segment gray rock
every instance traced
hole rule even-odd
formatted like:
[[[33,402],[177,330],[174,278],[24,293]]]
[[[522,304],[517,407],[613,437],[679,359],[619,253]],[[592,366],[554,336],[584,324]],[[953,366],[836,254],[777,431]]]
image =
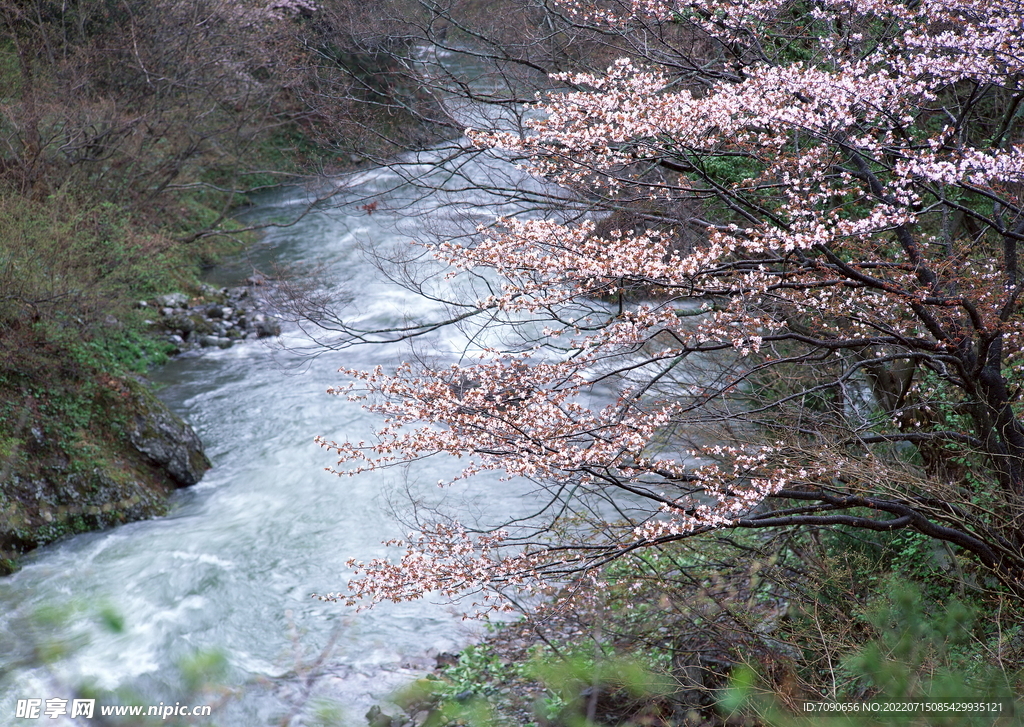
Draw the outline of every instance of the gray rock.
[[[164,307],[160,309],[161,315],[165,317],[172,317],[174,314],[174,309],[169,307]]]
[[[260,338],[280,335],[281,331],[281,324],[277,319],[270,317],[262,316],[257,316],[255,323],[256,334]]]
[[[171,293],[155,297],[155,302],[158,307],[183,308],[187,307],[189,298],[185,293]]]
[[[216,347],[223,348],[227,348],[232,345],[232,341],[226,337],[216,336],[202,336],[199,340],[200,345],[205,348]]]
[[[378,705],[373,705],[364,716],[368,723],[369,727],[395,727],[396,722],[391,715],[384,713]]]
[[[165,323],[168,329],[177,330],[185,334],[195,330],[196,326],[194,321],[190,317],[182,315],[177,315],[168,319]]]
[[[180,349],[186,345],[184,340],[181,336],[176,334],[173,334],[167,337],[168,342]]]
[[[136,450],[161,467],[181,486],[193,485],[200,480],[204,473],[211,465],[204,452],[202,443],[195,431],[161,402],[150,394],[145,394],[140,401],[140,410],[133,419],[129,433],[129,439]]]

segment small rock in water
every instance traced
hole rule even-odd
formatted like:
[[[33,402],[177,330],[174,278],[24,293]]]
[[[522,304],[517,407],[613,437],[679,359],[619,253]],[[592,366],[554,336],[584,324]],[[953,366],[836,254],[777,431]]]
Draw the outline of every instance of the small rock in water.
[[[205,348],[216,347],[223,348],[227,348],[232,345],[232,341],[228,338],[216,336],[204,336],[200,338],[200,345]]]
[[[449,666],[454,666],[458,664],[461,656],[447,652],[442,652],[435,655],[436,667],[438,669]]]
[[[373,705],[364,716],[367,722],[370,727],[394,727],[395,721],[391,716],[383,712],[378,705]]]
[[[257,320],[255,325],[258,338],[277,336],[281,334],[281,327],[280,323],[277,319],[266,317],[261,320]]]

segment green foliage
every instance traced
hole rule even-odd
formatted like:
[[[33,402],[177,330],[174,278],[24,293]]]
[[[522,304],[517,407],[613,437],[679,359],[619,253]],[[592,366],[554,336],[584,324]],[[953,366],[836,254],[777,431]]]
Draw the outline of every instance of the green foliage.
[[[17,51],[13,43],[8,40],[1,40],[0,45],[0,93],[4,94],[0,98],[8,95],[15,96],[20,92],[23,79],[20,71]]]
[[[220,682],[226,675],[228,662],[224,653],[218,650],[208,650],[195,653],[183,660],[178,665],[186,690],[190,692],[198,692],[210,683]]]
[[[468,724],[480,727],[494,724],[495,719],[490,703],[497,695],[497,686],[523,674],[526,665],[505,664],[498,653],[487,644],[467,647],[461,654],[457,663],[445,668],[441,676],[430,675],[411,684],[396,695],[393,701],[410,711],[422,706],[431,712],[425,727],[439,727],[443,725]]]
[[[480,696],[493,692],[492,683],[501,681],[510,676],[521,674],[521,666],[505,664],[497,652],[486,645],[468,646],[460,655],[459,661],[445,670],[445,686],[438,690],[437,695],[443,697],[452,697],[468,693]]]
[[[742,533],[679,543],[614,562],[604,571],[600,599],[547,633],[576,634],[530,648],[532,659],[510,659],[507,639],[469,649],[461,661],[416,686],[450,712],[437,725],[457,724],[459,706],[484,701],[494,710],[481,725],[522,725],[527,711],[538,724],[583,727],[589,696],[598,691],[597,724],[678,723],[684,717],[694,724],[796,725],[1010,725],[1020,718],[1012,703],[1022,686],[1022,629],[1012,601],[971,585],[969,568],[951,551],[908,532],[870,534],[844,529],[784,535]],[[886,702],[1001,703],[1003,712],[878,712]],[[801,711],[811,703],[869,704],[868,711]],[[523,710],[523,699],[510,698],[509,692],[542,694]],[[694,671],[704,674],[703,683],[694,682]]]
[[[308,135],[295,125],[286,125],[263,138],[253,147],[249,160],[249,166],[264,170],[274,170],[240,174],[236,182],[240,186],[247,189],[281,184],[281,175],[308,173],[310,169],[319,170],[338,162],[332,155],[333,150],[317,143]],[[223,184],[226,179],[209,179],[213,183]]]
[[[116,634],[124,633],[125,625],[124,617],[112,607],[106,606],[99,610],[98,615],[101,624],[110,632]]]
[[[812,707],[793,713],[766,691],[752,668],[737,669],[721,701],[722,709],[734,719],[741,713],[756,715],[756,722],[773,727],[795,727],[799,725],[875,725],[883,722],[887,725],[977,725],[981,727],[1017,724],[1024,707],[1017,698],[1024,674],[1005,671],[989,662],[978,651],[975,633],[977,610],[957,601],[949,601],[943,609],[927,602],[916,587],[892,580],[866,616],[876,636],[847,655],[842,661],[843,677],[830,709]]]
[[[726,186],[737,185],[748,179],[756,178],[761,171],[761,165],[751,158],[744,156],[712,156],[701,160],[700,167],[705,174],[717,183]]]
[[[535,657],[533,665],[534,675],[541,680],[552,695],[542,705],[543,712],[537,716],[547,720],[558,719],[568,727],[590,727],[591,723],[586,716],[588,701],[597,700],[600,695],[612,695],[618,703],[634,703],[664,696],[673,692],[673,684],[663,673],[659,674],[634,656],[600,655],[578,653],[568,657],[554,658],[550,655]]]
[[[339,705],[329,700],[314,700],[312,704],[311,714],[306,717],[303,724],[307,724],[311,727],[337,727],[343,724],[344,712]]]

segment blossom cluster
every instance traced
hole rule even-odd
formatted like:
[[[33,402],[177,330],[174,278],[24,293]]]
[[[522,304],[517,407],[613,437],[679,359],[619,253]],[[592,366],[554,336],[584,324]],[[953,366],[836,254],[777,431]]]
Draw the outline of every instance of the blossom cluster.
[[[498,577],[512,586],[522,584],[537,564],[537,558],[521,552],[510,555],[500,553],[499,549],[508,537],[505,531],[498,531],[473,537],[459,522],[436,524],[421,532],[410,534],[408,540],[390,540],[386,545],[405,550],[398,564],[381,558],[366,562],[348,561],[355,575],[347,593],[328,593],[318,597],[327,601],[343,601],[350,605],[366,606],[383,601],[400,602],[420,598],[427,592],[435,592],[443,596],[454,597],[466,591],[480,590]],[[507,605],[484,592],[482,605],[489,610],[508,610]]]
[[[1015,256],[997,257],[1023,237],[1018,187],[1024,180],[1024,145],[998,135],[1016,121],[996,118],[987,134],[968,134],[963,119],[980,106],[967,99],[958,118],[948,107],[961,102],[962,86],[1003,92],[1018,103],[1024,44],[1019,3],[1008,0],[931,0],[902,4],[870,0],[820,0],[800,30],[821,36],[815,60],[784,61],[751,52],[722,67],[700,87],[686,87],[669,70],[623,57],[602,74],[574,73],[555,77],[571,89],[539,100],[528,134],[482,129],[467,132],[477,146],[509,148],[529,159],[529,170],[548,181],[622,205],[641,197],[653,205],[687,201],[702,205],[702,217],[678,222],[700,230],[698,244],[679,245],[679,229],[654,223],[607,231],[594,220],[570,223],[504,217],[473,240],[429,244],[429,252],[456,276],[472,270],[499,282],[475,306],[516,330],[516,321],[546,322],[545,336],[508,351],[486,348],[472,364],[348,373],[357,383],[336,391],[362,400],[385,419],[373,442],[319,442],[339,455],[338,474],[353,474],[441,454],[468,459],[458,480],[485,470],[584,487],[606,482],[651,502],[649,516],[629,532],[643,543],[736,524],[781,491],[795,487],[833,487],[829,471],[785,458],[780,447],[720,449],[710,453],[713,463],[694,468],[665,445],[667,433],[683,425],[685,412],[743,389],[753,369],[786,365],[794,345],[847,364],[836,389],[886,360],[925,361],[947,381],[969,390],[977,365],[1002,351],[993,341],[1024,341],[1024,321],[1018,312]],[[355,592],[374,600],[411,598],[424,591],[485,587],[489,579],[509,581],[542,562],[494,556],[505,545],[504,534],[472,544],[463,530],[441,530],[412,542],[398,564],[382,560],[361,566]],[[627,31],[631,22],[687,22],[731,48],[792,21],[786,0],[635,0],[620,14],[601,4],[560,0],[579,19]],[[719,356],[721,381],[688,383],[673,373],[679,364],[714,352]],[[612,371],[625,383],[612,402],[589,407],[587,394]],[[670,171],[653,183],[637,171],[664,164]],[[1006,371],[1023,365],[1007,345]]]
[[[734,525],[737,519],[751,514],[768,498],[788,487],[798,488],[805,484],[828,480],[836,466],[811,466],[785,457],[785,448],[776,445],[753,448],[748,450],[733,447],[717,446],[705,448],[702,453],[716,461],[693,469],[692,476],[699,494],[686,496],[661,505],[658,514],[634,529],[635,536],[644,541],[652,542],[663,538]],[[723,467],[718,460],[728,461],[729,467]]]
[[[598,411],[590,411],[576,399],[585,381],[564,365],[537,363],[522,355],[514,360],[500,359],[465,367],[455,365],[436,371],[415,372],[410,364],[403,364],[395,374],[387,375],[379,368],[371,372],[348,371],[374,399],[366,407],[386,417],[373,442],[318,442],[341,456],[339,474],[352,475],[442,453],[460,457],[467,454],[473,456],[457,479],[463,479],[485,470],[501,470],[507,475],[562,480],[577,476],[589,467],[643,466],[643,450],[654,435],[671,417],[673,406],[625,411],[619,402]],[[351,387],[334,391],[360,397]]]

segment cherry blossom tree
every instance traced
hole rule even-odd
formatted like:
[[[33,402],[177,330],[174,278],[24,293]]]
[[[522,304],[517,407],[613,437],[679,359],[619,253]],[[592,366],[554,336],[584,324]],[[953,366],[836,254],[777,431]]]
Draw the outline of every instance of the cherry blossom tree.
[[[534,175],[564,187],[591,215],[506,218],[469,241],[428,243],[428,251],[455,276],[476,276],[486,287],[476,300],[456,300],[453,319],[503,331],[471,361],[348,372],[355,382],[334,392],[362,399],[385,419],[373,442],[320,442],[339,457],[337,473],[351,476],[441,454],[465,458],[460,480],[488,470],[537,482],[544,495],[533,518],[481,533],[454,520],[422,525],[396,561],[359,562],[350,597],[404,600],[435,590],[496,592],[587,580],[596,568],[627,553],[714,530],[842,526],[879,531],[911,530],[962,549],[1017,595],[1024,593],[1024,431],[1019,401],[1024,353],[1017,248],[1024,236],[1022,128],[1024,9],[1016,0],[813,0],[644,0],[593,3],[562,0],[554,5],[563,21],[591,33],[630,40],[635,51],[600,73],[563,73],[555,78],[565,89],[541,97],[525,131],[469,130],[476,147],[517,155]],[[412,338],[442,323],[430,320],[403,330],[373,334],[349,329],[350,340]]]

